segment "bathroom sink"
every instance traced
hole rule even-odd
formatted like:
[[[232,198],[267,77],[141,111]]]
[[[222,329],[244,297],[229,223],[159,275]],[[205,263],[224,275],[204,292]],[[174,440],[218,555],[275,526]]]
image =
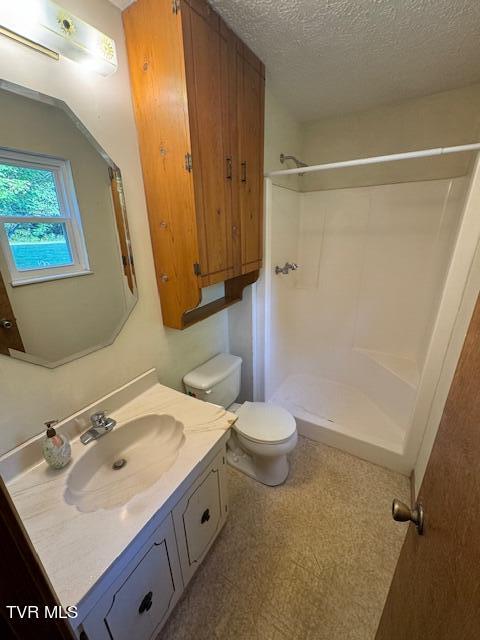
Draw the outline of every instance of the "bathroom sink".
[[[85,452],[74,464],[67,478],[65,494],[65,500],[68,504],[75,505],[79,511],[86,512],[102,509],[109,509],[125,504],[135,495],[152,485],[175,461],[184,442],[184,425],[172,416],[163,414],[148,414],[119,425],[112,431],[94,442],[85,446]]]

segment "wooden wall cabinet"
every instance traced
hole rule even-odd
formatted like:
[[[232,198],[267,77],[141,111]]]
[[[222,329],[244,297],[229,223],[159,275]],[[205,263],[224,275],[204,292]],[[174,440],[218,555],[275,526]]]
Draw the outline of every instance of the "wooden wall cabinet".
[[[230,29],[204,0],[137,0],[123,12],[132,89],[157,279],[165,326],[182,329],[240,300],[244,287],[256,281],[262,263],[263,195],[264,65]],[[200,307],[201,288],[225,281],[225,297]]]

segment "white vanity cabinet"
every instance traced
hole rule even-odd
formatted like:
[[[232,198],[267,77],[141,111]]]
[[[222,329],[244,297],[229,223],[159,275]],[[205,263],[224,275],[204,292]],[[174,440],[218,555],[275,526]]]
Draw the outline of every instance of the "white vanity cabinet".
[[[148,640],[156,635],[183,591],[183,585],[172,519],[170,514],[136,554],[122,573],[99,600],[92,611],[82,623],[83,634],[79,637],[94,640]]]
[[[173,510],[173,518],[183,577],[186,586],[206,554],[225,522],[228,509],[226,494],[226,484],[225,473],[226,458],[224,452],[221,452],[191,487]]]
[[[135,539],[118,560],[125,563],[124,569],[111,581],[107,572],[93,589],[100,591],[95,604],[77,629],[77,637],[83,640],[153,640],[159,632],[178,600],[188,582],[200,564],[225,522],[228,511],[226,485],[226,454],[224,445],[202,468],[165,517],[159,512],[158,516],[163,518],[151,536],[136,550]],[[102,589],[101,584],[110,586]]]

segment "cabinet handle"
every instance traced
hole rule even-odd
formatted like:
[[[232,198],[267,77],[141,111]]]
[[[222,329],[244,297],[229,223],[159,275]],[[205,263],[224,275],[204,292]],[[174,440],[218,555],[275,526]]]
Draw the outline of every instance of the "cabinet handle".
[[[241,166],[242,169],[241,182],[247,183],[247,161],[242,161]]]
[[[232,180],[232,159],[231,157],[227,157],[226,160],[226,177],[228,180]]]
[[[151,608],[152,604],[152,600],[153,592],[151,591],[146,594],[142,600],[142,601],[138,610],[139,614],[141,614],[145,611],[147,611]]]
[[[210,519],[210,516],[209,509],[207,508],[202,515],[201,520],[201,524],[202,524],[206,522]]]

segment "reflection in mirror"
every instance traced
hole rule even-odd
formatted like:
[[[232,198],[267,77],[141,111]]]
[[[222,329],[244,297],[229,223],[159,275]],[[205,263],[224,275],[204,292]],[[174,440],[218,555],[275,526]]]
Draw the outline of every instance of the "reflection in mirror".
[[[65,103],[0,80],[0,252],[0,354],[47,366],[54,367],[112,343],[136,303],[137,292],[120,171]]]

